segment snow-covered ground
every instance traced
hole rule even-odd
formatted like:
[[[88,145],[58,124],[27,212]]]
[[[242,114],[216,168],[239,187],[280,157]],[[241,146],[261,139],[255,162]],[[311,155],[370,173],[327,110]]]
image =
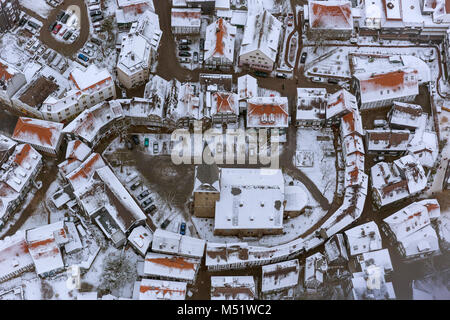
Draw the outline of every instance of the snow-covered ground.
[[[336,157],[326,155],[326,150],[334,151],[333,138],[333,134],[331,130],[318,130],[299,128],[297,132],[297,152],[302,151],[312,151],[313,157],[313,165],[308,167],[299,167],[316,185],[322,193],[328,200],[331,204],[333,200],[336,188]],[[317,137],[327,137],[329,140],[318,141]],[[297,164],[295,160],[294,158],[294,164]]]
[[[10,33],[4,33],[0,39],[0,58],[15,66],[21,71],[27,63],[32,59],[32,55],[27,52],[24,48],[18,46],[18,42],[19,42],[18,38],[14,35]]]
[[[45,0],[19,0],[20,5],[21,5],[26,8],[31,10],[39,15],[43,18],[47,18],[53,9],[50,5],[47,4]]]

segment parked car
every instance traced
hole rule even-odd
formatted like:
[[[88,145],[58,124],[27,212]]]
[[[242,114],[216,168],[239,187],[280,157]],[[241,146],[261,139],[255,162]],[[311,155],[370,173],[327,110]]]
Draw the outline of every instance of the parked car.
[[[202,38],[200,40],[200,45],[199,43],[200,50],[204,50],[204,44],[205,40]]]
[[[320,77],[312,77],[311,80],[312,82],[316,82],[320,83],[324,82],[322,78]]]
[[[130,140],[127,140],[126,142],[126,146],[129,150],[133,150],[133,146]]]
[[[84,49],[81,51],[87,55],[92,57],[93,55],[93,51],[92,51],[88,49]]]
[[[147,190],[146,190],[137,196],[138,200],[142,200],[143,199],[149,195],[149,191]]]
[[[134,183],[130,188],[132,191],[136,190],[140,185],[141,183],[142,182],[138,181]]]
[[[142,203],[142,206],[145,208],[151,204],[153,203],[153,199],[152,198],[148,198],[147,200]]]
[[[70,31],[66,33],[63,38],[65,40],[67,40],[72,36],[73,32],[71,31]]]
[[[194,52],[193,55],[193,61],[194,63],[198,63],[198,52]]]
[[[179,59],[180,63],[189,63],[190,62],[190,58],[187,58],[183,57]]]
[[[53,31],[53,30],[57,24],[56,20],[55,22],[52,23],[49,27],[49,31]]]
[[[161,229],[165,229],[170,223],[171,221],[168,219],[167,219],[161,224],[160,228],[161,226]]]
[[[91,9],[90,14],[91,17],[101,15],[102,13],[102,11],[100,10],[92,10]]]
[[[158,142],[154,142],[153,145],[153,153],[155,154],[159,153],[159,146]]]
[[[91,42],[97,45],[101,46],[103,44],[100,40],[95,38],[91,38]]]
[[[190,50],[190,47],[187,45],[179,45],[178,49],[181,50]]]
[[[65,14],[61,19],[60,21],[65,24],[65,22],[66,24],[70,16],[69,14]]]
[[[65,28],[60,29],[63,30],[58,34],[61,36],[63,36],[66,32],[66,31],[69,29]]]
[[[328,78],[328,83],[333,84],[337,84],[340,82],[338,80],[331,78],[329,80]]]
[[[180,233],[181,235],[185,235],[186,233],[186,223],[182,222],[180,226]]]
[[[79,59],[85,61],[83,62],[88,62],[89,60],[89,58],[84,55],[80,53],[78,56]]]
[[[35,29],[38,29],[39,27],[39,25],[31,21],[28,21],[27,24],[31,27]]]
[[[22,27],[26,24],[28,20],[24,18],[21,18],[19,22],[19,26]]]
[[[262,77],[266,78],[268,75],[267,73],[259,71],[257,71],[253,74],[255,74],[255,76]]]
[[[92,18],[92,22],[94,23],[102,20],[103,19],[103,15],[97,15],[93,17]]]
[[[180,53],[179,51],[179,56],[182,57],[190,57],[191,55],[191,53],[187,51],[181,51]]]
[[[307,52],[303,52],[301,56],[300,62],[303,63],[305,63],[307,56]]]
[[[192,41],[188,39],[182,39],[178,42],[181,44],[188,45],[192,44]]]
[[[60,25],[59,23],[55,28],[54,26],[53,33],[54,35],[55,33],[55,35],[59,32],[62,27],[61,23]]]
[[[144,146],[147,147],[149,146],[149,138],[145,138],[144,141]]]
[[[153,215],[157,208],[154,204],[152,205],[145,210],[145,213],[148,214]]]
[[[139,137],[136,135],[132,135],[132,139],[135,144],[138,145],[139,145],[140,141],[139,142]]]
[[[64,11],[60,11],[57,16],[56,19],[58,21],[59,21],[64,17],[65,13]]]
[[[277,73],[276,76],[278,78],[286,79],[287,77],[285,74],[281,73]]]

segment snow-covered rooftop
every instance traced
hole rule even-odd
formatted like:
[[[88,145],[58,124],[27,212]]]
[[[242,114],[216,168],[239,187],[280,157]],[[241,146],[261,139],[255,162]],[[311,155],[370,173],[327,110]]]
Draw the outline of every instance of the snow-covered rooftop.
[[[8,278],[17,272],[18,273],[33,266],[34,264],[33,260],[29,252],[27,244],[25,240],[25,235],[24,231],[20,231],[9,237],[5,237],[3,240],[0,240],[0,281]]]
[[[100,154],[96,153],[93,153],[75,170],[69,173],[66,177],[72,186],[72,187],[75,192],[82,187],[88,185],[90,181],[96,170],[105,166],[106,165],[102,158]]]
[[[53,149],[51,150],[56,150],[60,141],[62,132],[64,125],[61,123],[52,122],[48,121],[24,117],[20,117],[17,122],[12,138],[18,141],[31,144],[39,147]]]
[[[128,240],[139,253],[145,256],[145,255],[149,248],[153,238],[153,234],[149,228],[144,226],[139,226],[135,228],[134,228],[128,237]]]
[[[351,257],[352,256],[366,252],[382,249],[382,242],[380,233],[378,227],[375,222],[371,221],[366,223],[345,231],[347,242],[349,249]]]
[[[187,282],[179,282],[164,280],[142,279],[139,284],[139,300],[185,300],[186,296],[187,286]]]
[[[247,127],[268,128],[286,128],[289,124],[289,114],[288,101],[287,97],[255,97],[248,100],[247,113]]]
[[[86,144],[79,140],[72,140],[67,143],[66,155],[66,159],[72,159],[80,161],[84,161],[92,151]]]
[[[247,74],[238,78],[238,90],[239,100],[243,100],[252,98],[257,96],[258,94],[258,88],[257,79],[252,76]]]
[[[171,27],[200,27],[201,23],[201,8],[172,8],[171,15]]]
[[[211,58],[224,59],[228,60],[230,63],[234,63],[234,50],[235,42],[236,28],[224,19],[221,18],[206,27],[205,48],[204,60],[206,61]]]
[[[352,6],[350,1],[346,1],[340,0],[336,1],[332,0],[326,1],[315,1],[311,0],[308,2],[309,12],[309,25],[312,30],[318,29],[327,30],[338,29],[353,30],[353,25]]]
[[[152,250],[156,252],[181,255],[184,256],[198,258],[202,258],[204,254],[206,241],[201,239],[191,237],[168,231],[158,228],[155,232],[153,237]]]
[[[169,278],[191,282],[195,280],[196,275],[200,266],[200,259],[197,259],[175,256],[157,253],[147,253],[146,258],[145,256],[144,273],[145,275],[151,277],[164,277]]]
[[[298,259],[296,259],[268,265],[262,267],[262,281],[261,292],[265,293],[268,292],[286,289],[297,285],[299,281],[300,268]]]
[[[414,129],[418,127],[419,123],[417,122],[418,118],[422,116],[423,112],[422,107],[419,105],[407,103],[398,102],[394,102],[393,106],[390,112],[390,122],[391,126],[401,127],[410,129]]]
[[[362,271],[366,271],[367,267],[371,265],[375,265],[384,268],[384,272],[387,273],[393,271],[393,268],[390,256],[388,249],[382,249],[380,250],[379,250],[367,252],[362,253],[362,259],[359,261],[361,266]]]
[[[211,276],[211,300],[254,300],[257,296],[256,288],[255,283],[253,276]]]
[[[327,100],[326,113],[326,118],[329,119],[335,117],[340,117],[354,110],[358,110],[357,101],[355,96],[348,91],[344,89],[342,89],[328,96]]]
[[[325,116],[325,108],[327,104],[327,88],[297,88],[297,101],[296,120],[308,120],[323,119]]]
[[[366,130],[366,134],[367,148],[368,152],[383,152],[381,151],[394,152],[392,151],[402,152],[406,151],[410,137],[410,130]]]

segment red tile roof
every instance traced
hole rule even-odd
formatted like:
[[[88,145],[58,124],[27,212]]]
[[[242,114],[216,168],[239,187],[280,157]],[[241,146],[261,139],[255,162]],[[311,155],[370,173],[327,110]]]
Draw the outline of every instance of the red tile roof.
[[[323,28],[339,26],[340,27],[352,27],[352,19],[351,4],[347,2],[347,3],[339,5],[327,5],[327,3],[312,2],[311,4],[312,8],[311,25],[314,28]]]

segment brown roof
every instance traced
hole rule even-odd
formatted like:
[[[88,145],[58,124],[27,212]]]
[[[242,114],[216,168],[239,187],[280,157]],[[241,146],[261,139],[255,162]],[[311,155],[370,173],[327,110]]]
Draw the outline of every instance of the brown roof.
[[[387,142],[389,146],[397,146],[403,143],[403,142],[407,142],[409,139],[410,134],[408,133],[396,132],[375,132],[371,131],[373,132],[368,132],[369,136],[369,140],[374,141],[385,141]]]
[[[59,85],[48,79],[43,76],[41,76],[26,89],[22,94],[19,99],[22,102],[30,106],[34,107],[38,107],[45,101],[48,96],[59,88]]]
[[[37,121],[31,118],[20,117],[17,123],[13,134],[13,138],[21,140],[26,140],[33,144],[32,138],[26,136],[30,135],[37,138],[41,144],[49,146],[54,147],[58,140],[56,136],[59,136],[60,132],[60,124],[52,122],[46,121],[41,120]]]

